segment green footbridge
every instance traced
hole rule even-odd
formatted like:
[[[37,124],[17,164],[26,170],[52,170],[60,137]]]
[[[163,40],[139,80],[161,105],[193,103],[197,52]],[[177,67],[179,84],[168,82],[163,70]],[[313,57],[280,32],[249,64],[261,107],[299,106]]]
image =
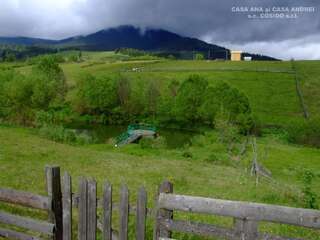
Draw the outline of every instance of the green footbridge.
[[[132,124],[128,126],[127,131],[123,133],[116,138],[116,143],[115,145],[116,147],[132,143],[139,141],[141,138],[146,137],[155,137],[156,135],[156,127],[152,125],[148,124]]]

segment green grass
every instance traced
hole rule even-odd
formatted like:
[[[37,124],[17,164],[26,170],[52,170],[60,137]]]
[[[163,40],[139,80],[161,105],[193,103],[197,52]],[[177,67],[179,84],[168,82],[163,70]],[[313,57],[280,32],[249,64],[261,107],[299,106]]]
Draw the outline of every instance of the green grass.
[[[53,142],[39,137],[35,130],[0,126],[0,187],[7,187],[44,194],[44,165],[60,165],[63,171],[69,171],[73,178],[73,188],[77,190],[77,181],[80,176],[93,176],[98,182],[100,196],[103,181],[107,179],[114,184],[115,198],[118,199],[119,186],[123,183],[127,183],[131,191],[131,202],[135,201],[136,191],[143,184],[150,195],[148,204],[151,208],[159,184],[165,179],[172,181],[176,193],[234,200],[251,201],[302,207],[301,176],[303,169],[310,169],[320,176],[320,150],[287,144],[272,135],[258,139],[259,161],[272,172],[274,182],[269,182],[262,179],[257,187],[248,172],[251,157],[250,151],[239,165],[210,163],[206,160],[212,153],[218,156],[226,156],[226,147],[221,143],[204,144],[204,146],[193,146],[186,150],[150,149],[143,149],[138,145],[130,145],[119,149],[107,144],[95,144],[80,146],[75,146]],[[123,61],[123,56],[118,56],[112,52],[83,52],[84,62],[61,64],[70,88],[68,99],[73,96],[72,88],[85,72],[97,75],[111,74],[118,72],[127,77],[132,83],[141,82],[157,81],[159,87],[164,89],[174,80],[182,81],[191,74],[195,73],[205,76],[213,86],[219,81],[225,81],[244,92],[249,98],[253,112],[264,125],[285,125],[292,120],[298,120],[303,118],[302,112],[296,90],[290,62],[240,62],[145,60]],[[311,116],[318,116],[320,112],[320,61],[298,61],[297,68],[305,101]],[[266,224],[261,227],[276,234],[313,239],[320,239],[314,232],[281,225]],[[231,225],[230,219],[194,215],[178,214],[177,217]],[[31,67],[22,65],[18,69],[23,74],[30,74]],[[316,180],[311,188],[320,196],[320,183]],[[191,151],[193,158],[183,157],[183,151]],[[2,64],[0,66],[15,67],[16,63]],[[178,235],[178,239],[189,239],[185,236]],[[67,56],[77,52],[67,52]],[[137,67],[140,71],[131,71]]]
[[[287,125],[291,120],[304,118],[296,91],[295,85],[294,76],[291,72],[291,62],[236,62],[202,61],[160,61],[152,60],[150,61],[120,61],[112,63],[106,62],[90,65],[86,62],[82,63],[71,63],[61,64],[66,75],[70,85],[74,85],[84,72],[90,73],[95,75],[106,74],[113,72],[118,72],[134,81],[157,81],[160,88],[164,88],[174,79],[181,81],[185,79],[191,74],[197,74],[204,75],[210,82],[210,84],[214,84],[218,81],[225,81],[236,87],[245,93],[249,98],[254,113],[264,125]],[[311,116],[315,116],[319,114],[320,99],[320,88],[319,71],[320,61],[311,61],[309,62],[298,62],[298,68],[302,76],[303,90],[305,101]],[[138,68],[140,71],[132,71],[133,68]]]
[[[289,61],[276,62],[268,61],[239,62],[223,61],[197,61],[147,60],[123,61],[123,56],[112,52],[85,52],[82,53],[84,61],[79,63],[65,63],[61,64],[70,86],[74,86],[79,78],[85,73],[90,73],[96,75],[118,72],[136,81],[157,81],[161,83],[160,87],[164,88],[174,79],[181,81],[191,74],[196,73],[204,76],[213,84],[218,81],[225,81],[236,87],[245,93],[249,98],[254,113],[264,125],[287,125],[290,121],[304,118],[296,91],[294,77],[292,73],[291,64]],[[306,105],[310,113],[311,117],[319,115],[320,99],[320,61],[296,61],[298,73],[302,83],[302,89]],[[27,75],[30,71],[31,66],[22,66],[19,70]],[[77,51],[71,51],[64,53],[66,56],[77,53]],[[139,68],[139,71],[132,71],[133,68]]]
[[[244,168],[251,159],[250,153],[239,167],[210,163],[205,160],[208,153],[212,152],[216,154],[225,152],[225,147],[219,143],[215,143],[201,147],[194,146],[189,149],[193,155],[192,159],[182,157],[183,150],[143,149],[138,145],[129,145],[122,148],[116,148],[108,144],[96,144],[81,146],[73,146],[54,142],[41,138],[36,134],[36,130],[1,126],[0,131],[0,169],[1,173],[0,178],[1,187],[7,187],[44,194],[44,165],[59,165],[63,171],[69,171],[73,178],[73,188],[76,192],[78,179],[81,176],[92,176],[98,181],[98,194],[101,195],[102,184],[107,178],[114,186],[115,199],[118,199],[119,187],[122,183],[128,184],[131,194],[131,202],[135,201],[136,191],[141,185],[145,186],[149,194],[148,206],[152,207],[157,188],[163,180],[168,179],[174,183],[174,193],[226,199],[249,201],[287,205],[295,207],[301,207],[301,181],[299,177],[302,168],[311,168],[319,174],[320,150],[284,144],[273,138],[264,138],[259,140],[258,149],[263,153],[267,148],[268,156],[260,162],[272,172],[275,183],[270,183],[262,179],[257,187],[254,180]],[[320,239],[315,236],[315,232],[282,225],[262,226],[276,234],[300,237],[304,236],[310,239]],[[186,214],[177,214],[176,218],[184,218],[222,224],[231,224],[228,218],[214,218],[207,216],[202,216]],[[320,194],[320,185],[318,180],[312,188]]]

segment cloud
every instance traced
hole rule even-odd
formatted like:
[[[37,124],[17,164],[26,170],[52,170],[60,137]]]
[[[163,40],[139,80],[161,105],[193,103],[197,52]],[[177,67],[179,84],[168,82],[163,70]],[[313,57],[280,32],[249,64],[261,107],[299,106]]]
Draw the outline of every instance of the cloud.
[[[285,60],[289,60],[293,58],[297,60],[301,60],[305,59],[312,60],[320,60],[320,34],[317,35],[309,36],[305,38],[294,39],[279,41],[266,41],[252,42],[244,44],[236,44],[229,42],[220,43],[231,49],[238,50],[240,49],[247,52],[252,52],[276,57],[277,58]]]
[[[230,46],[242,46],[254,52],[266,52],[275,53],[275,57],[286,56],[285,52],[292,54],[297,58],[310,56],[318,58],[316,54],[308,49],[315,48],[317,53],[320,46],[309,37],[320,31],[320,15],[318,11],[320,7],[320,0],[306,0],[302,1],[296,0],[230,0],[226,1],[214,0],[134,0],[28,0],[1,0],[0,15],[0,36],[23,36],[59,39],[77,35],[82,35],[91,33],[105,28],[131,24],[144,28],[148,27],[161,28],[187,36],[196,37],[215,43],[226,44]],[[248,19],[247,13],[232,12],[232,7],[248,7],[252,6],[257,7],[313,6],[317,10],[312,13],[299,14],[299,19]],[[284,47],[281,53],[277,51],[279,44]],[[289,49],[283,46],[290,43]]]

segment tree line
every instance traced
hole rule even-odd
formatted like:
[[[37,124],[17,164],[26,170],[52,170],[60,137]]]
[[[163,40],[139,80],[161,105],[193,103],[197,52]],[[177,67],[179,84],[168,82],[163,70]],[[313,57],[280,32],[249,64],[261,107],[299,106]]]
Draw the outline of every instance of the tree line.
[[[5,121],[9,121],[26,125],[35,125],[38,119],[42,121],[63,121],[71,116],[78,118],[84,117],[108,124],[123,124],[140,121],[150,122],[163,125],[173,124],[179,127],[193,127],[203,125],[214,126],[215,118],[223,113],[229,121],[244,126],[246,132],[252,125],[251,109],[248,98],[237,89],[224,82],[211,86],[205,78],[199,75],[191,75],[181,82],[173,79],[168,86],[161,86],[156,80],[147,82],[139,81],[133,81],[125,76],[118,73],[110,73],[98,76],[86,74],[80,78],[72,92],[71,97],[66,98],[67,93],[71,91],[67,86],[64,74],[55,57],[46,56],[41,58],[32,68],[31,74],[25,75],[20,74],[13,70],[1,70],[0,75],[0,117]]]

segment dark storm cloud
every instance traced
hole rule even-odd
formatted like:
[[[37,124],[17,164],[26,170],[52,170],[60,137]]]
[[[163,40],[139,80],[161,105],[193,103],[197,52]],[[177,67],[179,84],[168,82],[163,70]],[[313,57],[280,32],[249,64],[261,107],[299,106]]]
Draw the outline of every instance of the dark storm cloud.
[[[314,40],[320,32],[320,1],[314,0],[222,0],[122,0],[33,0],[26,1],[22,0],[2,0],[0,7],[0,35],[5,36],[23,35],[58,39],[75,35],[86,34],[105,28],[128,24],[139,26],[143,28],[150,27],[167,29],[183,35],[201,38],[214,43],[225,43],[231,46],[247,45],[253,42],[256,46],[260,43],[269,42],[271,47],[273,43],[287,43],[289,48],[297,44],[304,45],[316,43]],[[254,20],[250,19],[243,13],[232,12],[232,7],[239,6],[274,7],[313,6],[316,10],[312,13],[301,14],[298,19],[266,19]],[[311,45],[316,46],[320,57],[319,45]]]

